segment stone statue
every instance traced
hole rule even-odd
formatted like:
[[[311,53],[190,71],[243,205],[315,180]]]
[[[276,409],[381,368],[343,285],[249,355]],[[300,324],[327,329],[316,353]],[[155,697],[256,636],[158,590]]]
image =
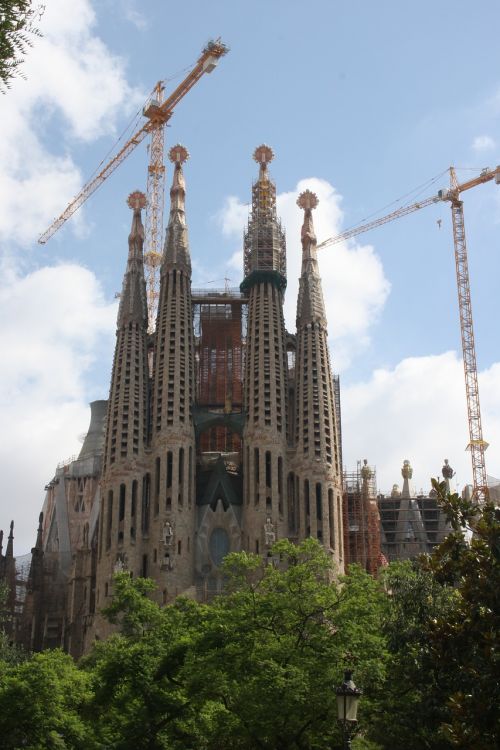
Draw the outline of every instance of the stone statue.
[[[164,525],[163,532],[163,541],[166,548],[168,549],[172,546],[174,535],[174,530],[172,524],[167,520]]]
[[[276,534],[274,529],[274,525],[270,517],[267,517],[264,525],[265,539],[265,547],[271,547],[276,540]]]
[[[125,553],[118,553],[113,567],[113,573],[115,574],[120,573],[127,570],[127,558]]]
[[[362,468],[361,469],[361,476],[363,480],[369,480],[371,479],[373,475],[373,471],[369,465],[368,467],[368,463],[367,459],[364,459]]]

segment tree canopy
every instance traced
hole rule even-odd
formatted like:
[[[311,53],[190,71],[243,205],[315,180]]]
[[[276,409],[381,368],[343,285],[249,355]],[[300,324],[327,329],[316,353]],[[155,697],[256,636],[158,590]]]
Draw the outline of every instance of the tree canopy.
[[[92,672],[95,690],[94,716],[98,716],[99,733],[107,748],[195,748],[214,750],[222,747],[265,750],[329,748],[337,737],[335,687],[341,680],[344,666],[355,663],[360,678],[375,686],[384,679],[384,642],[380,627],[385,595],[376,580],[354,567],[341,588],[331,584],[328,557],[316,541],[308,540],[298,547],[285,540],[274,547],[274,557],[282,560],[277,567],[263,564],[260,556],[244,553],[229,555],[224,563],[228,592],[207,606],[180,598],[173,606],[161,609],[145,598],[140,607],[136,598],[138,582],[123,574],[116,579],[116,595],[108,615],[123,625],[122,633],[97,646],[85,665]]]
[[[308,539],[298,546],[284,540],[275,544],[271,565],[255,554],[231,553],[224,562],[225,593],[205,605],[183,597],[162,608],[147,596],[155,585],[147,579],[131,579],[125,571],[115,577],[113,600],[104,613],[116,626],[115,634],[100,643],[77,665],[59,650],[18,658],[9,648],[0,649],[0,740],[5,750],[53,748],[104,750],[324,750],[341,744],[336,718],[335,688],[342,680],[344,668],[353,668],[356,683],[363,688],[358,735],[352,745],[357,750],[445,750],[473,748],[492,750],[498,743],[498,608],[500,543],[499,510],[489,503],[480,508],[452,495],[446,496],[446,485],[434,485],[450,524],[450,536],[428,558],[392,564],[375,579],[354,565],[343,578],[332,578],[329,559],[317,540]]]
[[[10,87],[12,79],[18,76],[23,77],[21,67],[26,50],[33,45],[33,37],[41,36],[36,24],[44,12],[44,7],[42,3],[34,5],[33,0],[0,0],[0,90],[3,94]]]

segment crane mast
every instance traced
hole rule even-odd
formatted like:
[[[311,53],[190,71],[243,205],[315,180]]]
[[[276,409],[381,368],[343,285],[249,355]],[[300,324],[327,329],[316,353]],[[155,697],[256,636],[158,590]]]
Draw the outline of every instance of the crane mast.
[[[459,185],[454,168],[450,166],[450,190],[439,190],[436,195],[398,209],[384,216],[367,223],[354,227],[319,244],[317,249],[336,244],[440,201],[449,201],[451,205],[457,285],[460,320],[462,350],[465,380],[469,435],[469,443],[467,448],[471,453],[473,480],[473,496],[477,503],[489,499],[485,459],[485,453],[488,443],[483,439],[473,324],[463,206],[463,202],[460,198],[461,193],[471,188],[494,179],[496,184],[500,184],[500,165],[493,169],[484,169],[478,176]]]
[[[473,491],[475,498],[479,503],[489,497],[485,458],[485,451],[488,445],[483,438],[475,347],[468,266],[466,239],[464,221],[463,203],[460,199],[460,187],[457,181],[455,170],[450,167],[450,190],[446,199],[450,200],[452,216],[456,273],[463,359],[469,429],[469,443],[468,448],[471,454],[473,477]]]
[[[161,245],[163,237],[163,216],[165,173],[164,160],[164,128],[178,103],[205,73],[212,73],[220,58],[228,52],[228,47],[218,39],[208,43],[193,68],[167,99],[163,99],[164,87],[162,81],[156,84],[152,97],[144,108],[143,114],[148,120],[128,140],[94,177],[89,180],[61,214],[38,239],[39,244],[45,244],[58,230],[86,201],[145,138],[151,134],[147,183],[146,229],[145,233],[146,247],[145,257],[148,306],[148,323],[150,332],[154,329],[158,296],[158,271],[161,255]]]

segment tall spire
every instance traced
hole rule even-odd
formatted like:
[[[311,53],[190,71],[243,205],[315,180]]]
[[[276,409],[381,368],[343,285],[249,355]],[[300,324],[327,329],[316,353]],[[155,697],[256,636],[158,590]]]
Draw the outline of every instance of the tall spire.
[[[253,158],[259,165],[259,175],[252,187],[252,209],[247,229],[244,234],[244,271],[245,279],[243,284],[246,288],[255,281],[261,281],[266,274],[273,275],[281,288],[286,287],[286,258],[285,235],[276,212],[276,186],[269,176],[268,165],[275,156],[270,146],[263,144],[255,149]]]
[[[173,179],[170,193],[171,201],[169,221],[166,234],[162,266],[162,273],[171,268],[181,268],[191,275],[191,264],[185,212],[185,202],[186,188],[182,165],[190,157],[186,148],[179,143],[169,150],[169,159],[175,165]]]
[[[194,479],[196,448],[192,412],[195,396],[195,364],[193,314],[191,295],[191,266],[185,208],[186,191],[182,166],[189,157],[187,149],[179,144],[170,149],[169,159],[175,165],[171,192],[171,204],[161,269],[158,311],[155,339],[151,395],[151,453],[155,468],[150,521],[147,512],[143,524],[144,532],[151,523],[151,535],[159,533],[161,539],[167,539],[160,554],[169,571],[175,566],[175,585],[184,590],[192,584],[192,556],[190,545],[195,538],[196,490]],[[175,587],[167,580],[170,595]],[[177,551],[174,562],[174,537]]]
[[[316,536],[330,552],[342,571],[344,563],[343,536],[342,492],[339,439],[339,427],[328,348],[327,325],[321,283],[316,256],[316,237],[311,213],[318,204],[317,196],[307,189],[298,197],[297,204],[304,212],[301,234],[302,250],[302,265],[297,306],[297,344],[295,377],[296,381],[295,436],[297,455],[297,472],[304,484],[304,501],[302,509],[300,534],[304,536]]]
[[[11,521],[10,526],[10,530],[6,551],[6,558],[13,558],[13,541],[14,537],[13,533],[14,525],[14,521]]]
[[[105,439],[105,470],[117,461],[128,460],[142,452],[146,439],[147,409],[147,390],[148,384],[146,343],[148,316],[146,288],[143,259],[144,232],[140,211],[145,207],[146,201],[145,195],[139,191],[135,191],[128,196],[127,204],[133,212],[131,228],[128,240],[128,254],[127,265],[124,276],[117,321],[117,333],[108,407],[107,425]]]
[[[153,378],[153,395],[152,426],[153,432],[164,434],[178,431],[182,427],[181,432],[191,435],[190,413],[194,397],[194,349],[191,296],[191,265],[185,209],[186,190],[182,165],[189,159],[189,153],[184,146],[177,144],[169,150],[169,159],[175,165],[172,186],[170,191],[171,199],[170,216],[166,234],[162,264],[156,333],[155,356]]]
[[[269,177],[268,166],[274,155],[270,146],[260,145],[254,151],[253,158],[259,165],[259,175],[252,187],[252,211],[244,238],[244,280],[240,287],[248,296],[247,345],[244,380],[245,427],[243,432],[244,454],[245,498],[242,522],[247,531],[247,549],[262,553],[268,544],[269,534],[281,538],[287,531],[286,493],[287,461],[288,375],[283,304],[283,295],[286,284],[286,259],[285,236],[276,213],[276,187]]]
[[[144,277],[143,261],[144,230],[140,211],[146,206],[146,197],[141,191],[135,191],[129,195],[127,203],[133,212],[131,229],[128,240],[129,248],[127,266],[124,278],[117,322],[118,328],[125,326],[132,322],[142,324],[147,317],[147,306],[146,289]]]
[[[316,246],[317,242],[313,223],[312,212],[317,206],[319,201],[316,195],[307,189],[298,198],[297,205],[304,210],[304,217],[301,232],[302,254],[302,263],[297,310],[297,326],[304,324],[316,322],[326,328],[326,315],[316,253]]]
[[[36,543],[35,545],[36,549],[42,549],[42,541],[43,519],[43,513],[42,511],[39,515],[39,523],[37,531],[37,536]]]

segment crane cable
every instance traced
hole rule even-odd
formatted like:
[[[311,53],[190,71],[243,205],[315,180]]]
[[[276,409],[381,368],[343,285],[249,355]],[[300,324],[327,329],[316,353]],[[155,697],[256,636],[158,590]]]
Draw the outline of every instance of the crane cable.
[[[140,120],[143,115],[143,111],[146,105],[150,100],[154,93],[155,88],[153,88],[137,111],[133,115],[118,138],[109,149],[95,169],[85,182],[85,184],[91,181],[100,170],[103,164],[107,162],[111,154],[117,149],[119,145],[125,138],[129,132],[137,130]],[[178,78],[185,72],[194,68],[197,63],[194,63],[161,80],[161,84],[165,84]]]
[[[416,199],[420,195],[441,178],[448,172],[448,168],[437,175],[406,193],[360,220],[355,224],[343,231],[342,234],[349,232],[368,221],[370,219],[385,211],[403,200],[412,196]]]

